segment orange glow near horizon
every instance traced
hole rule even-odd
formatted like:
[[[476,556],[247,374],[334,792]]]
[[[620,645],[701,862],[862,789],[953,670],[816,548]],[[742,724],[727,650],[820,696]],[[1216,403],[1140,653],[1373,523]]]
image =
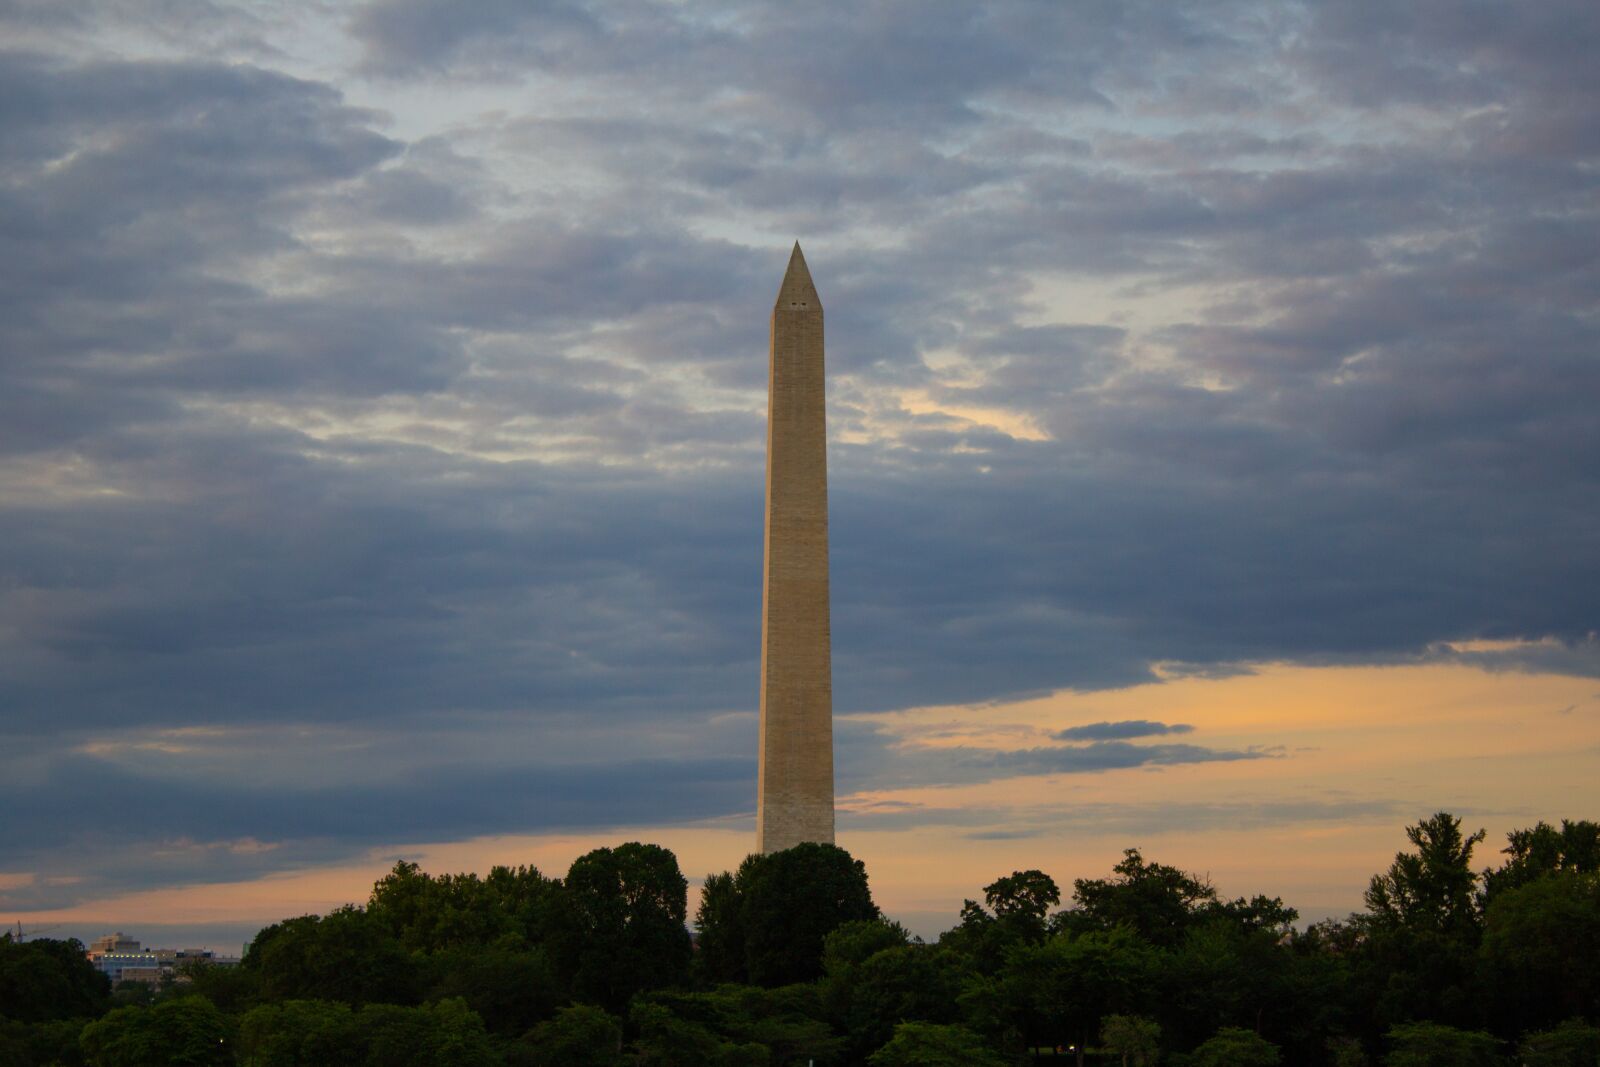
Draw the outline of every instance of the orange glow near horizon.
[[[1305,667],[1275,664],[1228,678],[1180,677],[1115,691],[1065,692],[1008,704],[921,708],[863,717],[905,749],[958,745],[1007,751],[1055,745],[1055,731],[1095,722],[1145,719],[1194,729],[1136,742],[1196,744],[1212,749],[1263,751],[1264,758],[1003,778],[978,784],[871,789],[840,797],[840,844],[866,863],[878,903],[926,936],[955,924],[961,900],[1011,869],[1039,868],[1053,875],[1069,896],[1072,878],[1105,876],[1126,847],[1141,847],[1150,858],[1210,876],[1224,895],[1278,894],[1311,918],[1358,909],[1364,884],[1405,845],[1403,827],[1437,810],[1451,810],[1490,834],[1476,856],[1479,868],[1495,863],[1506,832],[1538,821],[1594,816],[1600,744],[1600,681],[1551,674],[1493,673],[1458,664],[1369,667]],[[637,825],[596,832],[487,837],[453,842],[396,842],[349,862],[239,882],[147,891],[13,916],[25,926],[66,923],[133,930],[141,923],[263,923],[366,899],[372,883],[403,856],[436,873],[531,863],[547,874],[561,876],[573,858],[594,847],[638,838],[671,847],[694,887],[707,873],[735,868],[754,842],[749,819],[684,826]],[[26,872],[6,872],[0,882],[25,885]],[[870,822],[889,811],[908,824]]]

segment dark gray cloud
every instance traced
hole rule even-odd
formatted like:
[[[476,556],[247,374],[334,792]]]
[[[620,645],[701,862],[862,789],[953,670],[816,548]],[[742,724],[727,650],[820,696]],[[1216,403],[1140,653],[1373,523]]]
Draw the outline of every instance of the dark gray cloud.
[[[1047,837],[1060,834],[1062,827],[1093,827],[1097,834],[1125,836],[1133,845],[1142,837],[1221,829],[1250,830],[1283,825],[1380,821],[1391,823],[1416,811],[1416,803],[1385,798],[1355,797],[1331,792],[1317,797],[1294,800],[1231,799],[1188,803],[1178,806],[1163,804],[1083,804],[1055,803],[1044,797],[1034,806],[1008,808],[972,806],[944,808],[914,804],[884,804],[845,813],[840,821],[853,828],[881,830],[920,826],[946,826],[965,829],[964,836],[977,840],[999,840]]]
[[[384,727],[314,731],[289,741],[248,730],[125,731],[61,755],[35,737],[7,754],[16,766],[0,787],[9,818],[0,830],[0,848],[14,869],[49,871],[49,876],[0,891],[0,906],[27,909],[191,882],[243,880],[274,871],[351,860],[387,844],[444,841],[506,833],[605,831],[631,824],[673,825],[714,818],[750,819],[754,788],[754,719],[750,716],[659,729],[634,747],[655,755],[616,759],[631,747],[622,730],[588,741],[558,735],[586,729],[581,718],[545,714],[452,724],[411,719],[404,743],[386,743]],[[1276,752],[1098,739],[1089,744],[1002,751],[956,747],[903,748],[869,725],[840,723],[840,790],[973,783],[1017,776],[1077,774],[1275,757]],[[917,807],[898,813],[901,824],[944,823],[950,815]]]
[[[1114,722],[1106,721],[1067,728],[1055,733],[1056,739],[1066,741],[1093,741],[1124,740],[1143,737],[1190,733],[1195,728],[1191,725],[1178,723],[1169,724],[1148,720],[1123,720]]]
[[[441,798],[436,834],[606,823],[628,804],[674,819],[743,810],[729,765],[751,743],[747,720],[716,735],[714,760],[694,763],[681,744],[718,712],[749,712],[755,694],[765,315],[791,237],[802,235],[829,312],[836,699],[846,712],[1148,682],[1154,662],[1215,676],[1265,660],[1313,663],[1442,660],[1600,675],[1596,490],[1600,217],[1594,207],[1596,14],[1577,2],[1512,13],[1464,3],[1338,9],[1309,5],[809,5],[791,10],[646,3],[539,5],[384,0],[299,19],[206,5],[202,51],[178,46],[167,4],[0,5],[13,50],[0,53],[0,723],[6,751],[61,769],[111,731],[338,727],[393,741],[456,724],[489,746],[511,720],[616,766],[695,798],[669,813],[626,787],[561,808],[507,782],[503,816]],[[225,826],[184,823],[183,758],[138,782],[158,803],[129,837],[196,841],[193,874],[299,863],[417,831],[408,809],[379,790],[347,797],[352,820],[313,826],[314,800],[254,829],[245,792]],[[934,781],[1261,756],[1067,731],[1087,744],[896,766],[869,730],[840,746],[846,774]],[[13,801],[68,837],[99,809],[15,763]],[[462,789],[459,754],[407,766],[424,798]],[[265,835],[276,845],[246,861],[205,843]],[[1539,643],[1461,653],[1448,643],[1477,638]],[[390,766],[364,747],[350,757],[353,772]],[[647,741],[676,737],[670,761]]]
[[[154,777],[97,759],[79,757],[57,761],[44,781],[0,788],[8,815],[1,844],[11,864],[47,866],[56,881],[0,890],[0,905],[23,909],[59,905],[105,894],[204,881],[247,879],[273,871],[349,859],[369,848],[395,841],[397,828],[409,842],[448,840],[483,834],[607,828],[636,821],[647,810],[653,822],[676,823],[741,811],[755,787],[748,759],[657,760],[597,765],[526,766],[489,773],[476,764],[419,768],[386,785],[329,785],[315,790],[288,790]],[[78,813],[95,812],[87,823]]]

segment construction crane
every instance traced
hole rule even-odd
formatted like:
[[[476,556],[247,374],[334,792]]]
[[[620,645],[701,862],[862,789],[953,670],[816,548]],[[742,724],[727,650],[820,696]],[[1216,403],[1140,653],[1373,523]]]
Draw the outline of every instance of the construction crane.
[[[23,942],[26,936],[38,937],[40,934],[58,929],[65,924],[53,924],[42,926],[34,926],[25,935],[22,922],[18,920],[15,925],[15,934],[8,930],[7,934],[17,943]]]

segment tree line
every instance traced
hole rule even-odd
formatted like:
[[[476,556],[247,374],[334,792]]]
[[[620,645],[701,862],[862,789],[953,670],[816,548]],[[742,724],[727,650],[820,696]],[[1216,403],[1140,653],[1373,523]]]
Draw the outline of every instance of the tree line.
[[[1069,892],[1041,870],[997,877],[936,942],[924,943],[878,912],[863,864],[835,846],[810,845],[748,858],[734,871],[708,876],[690,929],[687,882],[670,850],[636,842],[586,852],[558,879],[530,867],[496,867],[486,874],[429,874],[404,861],[375,884],[367,903],[285,920],[259,931],[237,968],[194,966],[170,985],[109,987],[74,941],[0,939],[0,1067],[165,1065],[506,1067],[779,1067],[784,1064],[985,1067],[1032,1063],[1248,1067],[1281,1063],[1314,1067],[1600,1066],[1600,825],[1586,820],[1511,832],[1497,867],[1475,869],[1473,851],[1484,839],[1442,812],[1405,829],[1409,846],[1371,880],[1361,913],[1308,926],[1278,897],[1223,899],[1206,879],[1128,850],[1107,877],[1073,880]]]

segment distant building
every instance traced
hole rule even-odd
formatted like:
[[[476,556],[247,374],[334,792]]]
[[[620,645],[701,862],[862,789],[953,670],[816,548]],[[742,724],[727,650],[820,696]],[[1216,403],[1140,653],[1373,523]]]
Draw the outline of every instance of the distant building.
[[[157,983],[169,976],[182,981],[181,968],[190,963],[232,967],[240,962],[239,957],[219,955],[208,949],[144,949],[139,941],[118,932],[97,938],[86,952],[86,957],[99,970],[107,975],[114,984],[121,981],[134,981]]]
[[[88,950],[91,954],[98,953],[109,953],[140,952],[140,943],[120,932],[116,932],[96,939],[91,943]]]

